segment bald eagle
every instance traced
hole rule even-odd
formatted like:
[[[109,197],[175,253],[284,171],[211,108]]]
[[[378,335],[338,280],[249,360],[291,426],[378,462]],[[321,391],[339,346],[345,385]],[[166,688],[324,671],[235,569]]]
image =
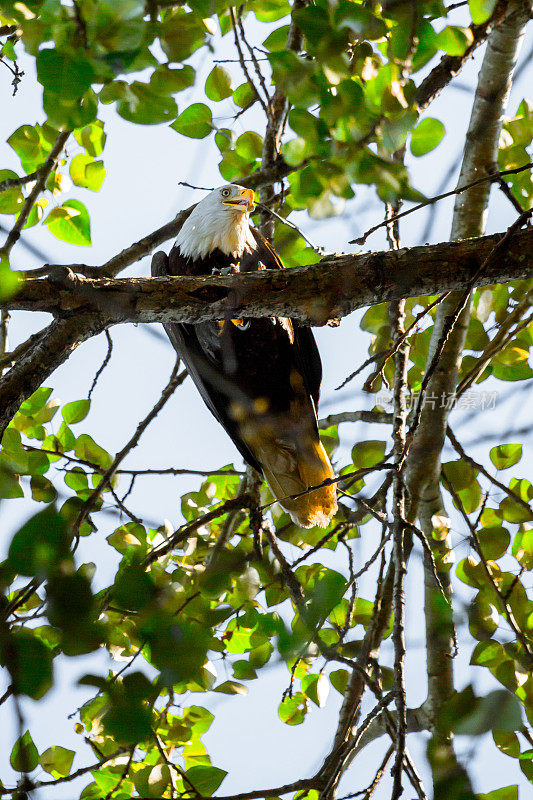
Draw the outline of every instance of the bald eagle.
[[[322,371],[319,353],[311,330],[287,318],[270,317],[255,319],[230,319],[192,324],[166,324],[165,328],[172,344],[185,364],[207,407],[226,430],[246,462],[264,475],[274,495],[296,524],[304,527],[327,526],[337,509],[335,484],[324,486],[309,493],[307,489],[334,477],[333,469],[318,434],[317,411]],[[152,276],[193,276],[283,268],[280,258],[259,231],[250,226],[249,217],[255,207],[253,191],[234,184],[229,184],[212,191],[196,206],[182,227],[169,256],[162,252],[155,253],[152,262]]]

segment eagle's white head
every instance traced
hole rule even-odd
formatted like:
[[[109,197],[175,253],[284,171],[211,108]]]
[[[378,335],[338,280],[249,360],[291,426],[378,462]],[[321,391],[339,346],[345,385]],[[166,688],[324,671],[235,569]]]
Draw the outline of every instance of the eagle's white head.
[[[197,205],[183,225],[176,239],[175,243],[184,257],[203,258],[217,247],[225,254],[238,258],[246,251],[251,252],[255,249],[256,243],[250,229],[249,216],[255,207],[253,190],[234,184],[227,184],[212,191],[202,200]]]

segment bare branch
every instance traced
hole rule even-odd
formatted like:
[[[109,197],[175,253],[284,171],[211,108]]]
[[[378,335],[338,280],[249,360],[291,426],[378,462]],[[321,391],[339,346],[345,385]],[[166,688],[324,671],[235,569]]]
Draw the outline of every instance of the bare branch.
[[[353,244],[363,245],[369,236],[380,228],[384,227],[391,222],[396,221],[421,209],[434,204],[448,197],[462,194],[472,188],[482,184],[497,182],[506,175],[519,173],[533,168],[533,162],[528,162],[527,164],[511,169],[498,172],[490,172],[485,177],[477,178],[454,189],[437,195],[427,199],[420,203],[402,212],[396,214],[388,220],[383,221],[373,226],[369,229],[361,236],[349,242]]]
[[[184,370],[178,374],[179,364],[179,359],[177,359],[169,380],[156,404],[138,425],[133,435],[124,446],[116,455],[108,469],[103,473],[97,486],[82,504],[73,527],[75,538],[79,537],[79,527],[93,509],[102,492],[109,486],[116,469],[124,459],[137,445],[143,433],[164,406],[177,387],[181,385],[187,376],[187,372]],[[119,500],[119,506],[123,507]]]

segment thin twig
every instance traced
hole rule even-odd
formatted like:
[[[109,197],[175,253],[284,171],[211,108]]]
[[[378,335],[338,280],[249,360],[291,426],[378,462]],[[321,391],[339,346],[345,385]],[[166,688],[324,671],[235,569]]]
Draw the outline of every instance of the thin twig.
[[[107,341],[107,351],[103,361],[96,373],[88,393],[88,399],[90,400],[93,392],[96,387],[99,378],[110,361],[112,354],[113,346],[113,342],[110,334],[108,328],[104,331]]]
[[[391,217],[389,221],[393,222],[448,197],[460,194],[477,185],[488,182],[492,183],[497,182],[499,177],[512,174],[517,174],[533,167],[533,161],[516,168],[504,170],[497,173],[493,173],[477,179],[453,190],[428,198],[422,202],[410,208]],[[351,244],[356,244],[360,245],[364,244],[370,235],[382,227],[388,225],[387,221],[383,221],[367,230],[363,235],[350,241]]]
[[[185,370],[178,374],[180,361],[177,359],[168,383],[163,390],[159,399],[152,409],[138,425],[134,434],[122,449],[117,453],[110,466],[102,475],[101,480],[98,485],[82,504],[73,527],[74,533],[77,541],[79,535],[79,527],[93,509],[103,490],[108,486],[116,469],[123,460],[137,445],[143,433],[172,395],[175,390],[185,379],[188,374]]]

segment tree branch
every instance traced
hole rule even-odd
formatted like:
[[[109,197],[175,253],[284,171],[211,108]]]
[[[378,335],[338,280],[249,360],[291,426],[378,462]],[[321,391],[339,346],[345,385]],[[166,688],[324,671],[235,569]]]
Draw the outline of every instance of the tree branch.
[[[84,313],[97,310],[101,314],[100,328],[122,322],[196,322],[226,318],[229,308],[232,315],[241,317],[288,316],[306,324],[323,325],[333,318],[341,318],[358,308],[390,300],[521,279],[529,275],[533,261],[533,231],[528,229],[522,232],[514,232],[497,259],[491,259],[481,275],[471,282],[503,235],[498,234],[476,239],[384,252],[327,256],[316,264],[283,271],[268,270],[244,275],[131,279],[87,279],[68,274],[68,281],[61,275],[57,280],[27,279],[14,296],[2,302],[0,307],[10,310],[43,311],[56,315]]]
[[[70,134],[70,131],[60,132],[48,157],[42,166],[38,169],[39,175],[34,187],[26,199],[22,209],[4,244],[0,249],[0,257],[3,256],[9,257],[10,251],[19,238],[22,229],[27,220],[32,209],[40,193],[44,190],[47,178],[54,168]]]

